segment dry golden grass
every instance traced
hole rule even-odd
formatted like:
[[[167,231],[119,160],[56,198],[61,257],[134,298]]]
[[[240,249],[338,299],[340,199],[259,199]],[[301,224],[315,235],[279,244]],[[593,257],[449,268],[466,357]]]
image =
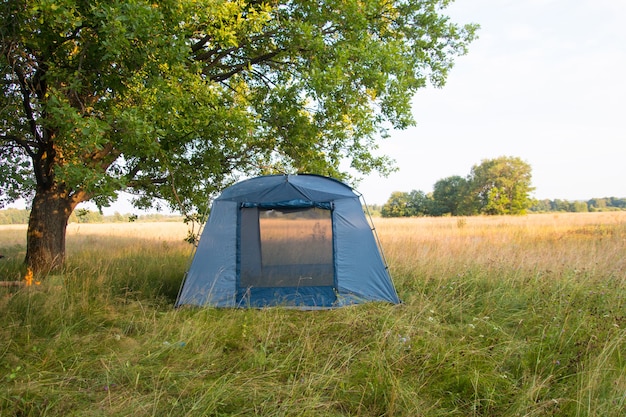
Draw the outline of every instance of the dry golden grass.
[[[448,277],[461,274],[469,268],[476,267],[491,269],[495,267],[534,273],[540,275],[571,270],[588,273],[593,270],[603,271],[603,276],[623,274],[626,269],[626,212],[604,212],[600,213],[580,213],[536,214],[525,216],[465,217],[373,219],[386,259],[393,271],[413,271],[412,275]],[[136,246],[136,239],[180,244],[190,229],[183,223],[164,222],[136,223],[70,224],[67,229],[68,254],[86,248],[107,251],[113,240],[117,247]],[[26,225],[10,226],[0,226],[0,240],[6,248],[25,245]],[[264,218],[267,233],[272,230],[272,222],[283,227],[286,223]],[[291,237],[302,235],[301,229],[287,232]],[[331,231],[323,229],[324,236],[329,236]]]
[[[465,270],[477,267],[486,270],[497,268],[539,275],[553,274],[569,270],[588,275],[595,271],[601,272],[601,276],[623,276],[626,270],[626,212],[599,213],[538,214],[520,217],[505,216],[499,217],[384,219],[375,219],[377,230],[385,253],[392,268],[401,266],[402,270],[412,269],[428,275],[428,265],[436,264],[438,268],[437,275],[444,274],[448,277],[463,274]]]
[[[68,225],[67,232],[68,239],[74,239],[90,235],[116,237],[114,236],[171,241],[179,241],[185,238],[188,230],[186,224],[175,222],[134,222],[130,223],[82,224],[74,223]]]
[[[86,224],[72,223],[67,226],[67,239],[68,253],[85,247],[96,244],[111,245],[111,239],[120,238],[117,243],[122,244],[129,239],[150,240],[169,242],[181,242],[186,236],[188,232],[187,225],[182,223],[166,222],[137,222],[133,223],[120,223]],[[27,225],[0,225],[0,242],[3,247],[18,246],[25,247]]]

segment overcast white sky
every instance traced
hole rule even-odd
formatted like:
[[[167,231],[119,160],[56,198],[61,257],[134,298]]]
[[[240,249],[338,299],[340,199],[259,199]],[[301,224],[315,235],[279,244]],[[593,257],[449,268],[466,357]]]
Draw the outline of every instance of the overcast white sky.
[[[385,179],[373,174],[357,187],[369,204],[384,203],[393,191],[421,190],[429,193],[437,180],[454,175],[467,176],[474,165],[485,159],[506,156],[520,157],[532,166],[534,197],[571,200],[610,196],[626,198],[626,0],[457,0],[446,12],[456,23],[480,23],[479,39],[472,44],[468,55],[457,59],[446,84],[442,89],[427,88],[417,93],[413,107],[417,126],[402,132],[393,132],[390,138],[381,144],[381,152],[396,159],[399,171]]]

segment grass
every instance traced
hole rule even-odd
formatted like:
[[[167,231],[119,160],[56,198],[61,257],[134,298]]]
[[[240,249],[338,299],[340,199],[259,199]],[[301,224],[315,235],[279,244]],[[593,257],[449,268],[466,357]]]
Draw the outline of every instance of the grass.
[[[332,311],[171,309],[189,259],[190,247],[182,241],[187,230],[180,224],[72,225],[68,233],[68,264],[61,273],[40,278],[41,285],[28,288],[0,288],[0,415],[15,416],[449,416],[626,416],[626,212],[499,217],[376,219],[376,226],[398,291],[404,303],[398,306],[374,303]],[[24,228],[1,227],[0,232],[0,274],[5,279],[18,279],[24,272],[20,264],[25,252]]]

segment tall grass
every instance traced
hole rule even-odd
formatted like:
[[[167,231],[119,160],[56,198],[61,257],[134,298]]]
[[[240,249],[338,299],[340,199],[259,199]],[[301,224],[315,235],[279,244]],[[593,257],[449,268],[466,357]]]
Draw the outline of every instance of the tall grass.
[[[39,287],[0,290],[0,416],[234,416],[257,415],[290,416],[626,416],[626,212],[512,217],[417,219],[377,219],[376,226],[396,286],[404,304],[397,306],[375,303],[330,311],[183,309],[171,308],[192,250],[184,241],[185,226],[172,224],[72,225],[68,235],[68,264],[64,270],[41,279]],[[0,228],[0,251],[7,256],[0,265],[0,275],[13,279],[23,274],[20,263],[24,255],[23,231]]]

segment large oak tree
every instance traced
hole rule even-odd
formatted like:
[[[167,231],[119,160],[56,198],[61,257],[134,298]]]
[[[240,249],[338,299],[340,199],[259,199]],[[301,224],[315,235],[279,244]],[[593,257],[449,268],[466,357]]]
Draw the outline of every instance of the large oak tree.
[[[416,90],[428,84],[443,85],[454,57],[465,53],[477,27],[452,23],[443,13],[448,0],[49,0],[0,0],[0,48],[0,206],[22,196],[32,201],[27,237],[26,263],[38,270],[63,265],[65,254],[65,232],[68,219],[77,204],[89,200],[106,207],[122,189],[136,194],[138,207],[148,207],[158,197],[187,212],[206,204],[207,196],[232,182],[236,175],[258,174],[273,166],[289,172],[309,172],[340,176],[340,162],[347,160],[358,172],[389,169],[389,160],[372,153],[387,128],[405,128],[413,123],[409,104]]]

